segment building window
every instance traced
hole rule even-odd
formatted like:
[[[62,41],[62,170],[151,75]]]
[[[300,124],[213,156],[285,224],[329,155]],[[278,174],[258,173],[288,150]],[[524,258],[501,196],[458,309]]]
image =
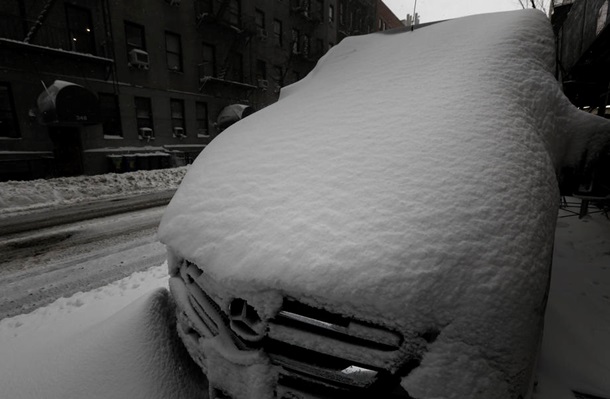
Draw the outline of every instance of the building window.
[[[310,47],[310,39],[309,35],[303,35],[302,40],[302,51],[305,56],[307,56],[309,55]]]
[[[199,12],[203,14],[213,15],[213,0],[199,0],[195,3],[199,8]]]
[[[233,56],[232,72],[233,76],[233,80],[237,82],[243,82],[244,80],[243,59],[243,55],[238,53]]]
[[[241,4],[240,0],[229,0],[229,10],[228,15],[229,19],[228,21],[231,25],[236,26],[241,26]]]
[[[340,24],[343,25],[345,24],[344,11],[345,11],[344,6],[344,1],[342,0],[340,0],[339,5],[338,15]]]
[[[300,50],[299,39],[300,35],[300,31],[297,29],[292,29],[292,50],[293,54],[299,54]]]
[[[166,42],[166,47],[167,65],[169,70],[176,71],[183,71],[182,56],[181,39],[179,35],[169,32],[166,32],[165,36]]]
[[[281,66],[275,66],[273,67],[274,73],[274,78],[279,86],[283,86],[283,78],[284,78],[283,74],[283,70]]]
[[[137,49],[145,51],[146,49],[145,34],[144,27],[130,22],[125,22],[125,33],[127,52],[129,53],[132,49]]]
[[[184,101],[177,99],[170,99],[170,106],[172,126],[172,131],[175,136],[181,135],[186,136],[185,118],[184,107]]]
[[[265,62],[261,60],[257,60],[256,63],[256,77],[257,81],[262,80],[266,80],[267,78],[266,68],[266,64]]]
[[[203,102],[196,102],[196,110],[197,132],[197,137],[209,137],[208,116],[208,110],[207,103]]]
[[[328,12],[329,10],[329,23],[333,23],[334,21],[334,7],[331,3],[329,6]]]
[[[7,83],[0,83],[0,137],[7,138],[19,138],[21,137],[17,120],[14,104],[11,88]]]
[[[256,8],[255,13],[255,23],[258,31],[260,32],[265,30],[265,16],[264,12]]]
[[[310,0],[301,0],[299,6],[304,16],[309,17],[310,13]]]
[[[96,54],[92,20],[90,11],[88,9],[66,4],[65,7],[70,45],[71,50],[80,53]]]
[[[316,41],[315,54],[316,56],[320,56],[323,54],[324,50],[324,43],[322,39],[321,38],[317,38]]]
[[[203,61],[200,67],[200,76],[209,76],[216,77],[216,68],[215,47],[209,44],[203,43],[202,48],[202,55]]]
[[[123,135],[122,131],[119,105],[118,98],[115,94],[103,93],[99,93],[98,96],[104,136],[121,136]]]
[[[140,129],[145,128],[153,129],[153,119],[151,102],[150,98],[140,97],[135,97],[135,102],[136,116],[138,132],[140,135]]]
[[[273,24],[274,43],[278,46],[282,47],[282,37],[283,35],[282,22],[276,19],[274,19]]]
[[[315,18],[319,19],[320,22],[323,22],[324,18],[324,4],[323,0],[316,0],[315,4],[314,2],[315,9],[313,13]]]

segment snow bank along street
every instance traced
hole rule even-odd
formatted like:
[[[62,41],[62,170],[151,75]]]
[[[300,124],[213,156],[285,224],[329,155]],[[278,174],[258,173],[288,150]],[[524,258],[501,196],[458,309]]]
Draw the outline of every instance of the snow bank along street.
[[[120,174],[108,174],[92,176],[82,176],[66,178],[58,178],[45,180],[0,182],[0,219],[7,216],[55,206],[62,206],[104,199],[115,198],[147,193],[159,192],[177,188],[181,181],[188,167],[147,171],[139,171]]]

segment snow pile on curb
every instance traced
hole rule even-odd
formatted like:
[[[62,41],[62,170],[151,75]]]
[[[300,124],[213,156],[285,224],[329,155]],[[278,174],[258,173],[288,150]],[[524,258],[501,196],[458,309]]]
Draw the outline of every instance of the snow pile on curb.
[[[99,199],[163,191],[177,188],[189,167],[180,167],[179,168],[142,171],[138,171],[120,174],[111,173],[109,174],[48,179],[42,179],[30,181],[9,181],[0,183],[0,216],[4,213],[25,211],[50,206],[88,201]]]
[[[167,289],[167,265],[163,264],[86,293],[79,293],[70,298],[62,298],[50,305],[32,313],[0,321],[0,357],[11,361],[0,362],[0,397],[5,398],[147,398],[199,398],[206,389],[205,381],[186,353],[175,332],[174,307]]]

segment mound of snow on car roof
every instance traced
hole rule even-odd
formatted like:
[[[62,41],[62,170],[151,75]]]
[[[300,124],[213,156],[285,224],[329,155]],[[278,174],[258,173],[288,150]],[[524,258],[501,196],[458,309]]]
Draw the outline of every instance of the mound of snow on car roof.
[[[304,80],[286,89],[279,102],[232,126],[207,147],[189,171],[162,220],[159,237],[179,256],[198,264],[229,291],[273,316],[284,295],[403,331],[406,340],[423,343],[421,337],[432,332],[439,337],[418,353],[422,363],[403,378],[403,387],[414,397],[475,398],[515,398],[527,383],[538,343],[558,199],[555,170],[565,162],[576,162],[592,136],[609,128],[606,121],[575,110],[563,96],[554,77],[554,41],[549,22],[541,12],[530,10],[464,18],[405,33],[347,38],[330,51]]]

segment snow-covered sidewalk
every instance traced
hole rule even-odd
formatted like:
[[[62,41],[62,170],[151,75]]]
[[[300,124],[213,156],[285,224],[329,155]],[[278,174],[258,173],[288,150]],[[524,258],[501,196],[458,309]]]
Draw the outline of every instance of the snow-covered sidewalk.
[[[194,398],[205,393],[204,382],[177,341],[173,331],[172,305],[167,295],[167,268],[164,264],[95,290],[60,299],[48,306],[27,314],[0,320],[0,387],[0,398],[78,398],[82,397],[113,398]],[[610,398],[610,345],[610,221],[599,213],[582,219],[575,217],[558,218],[552,286],[547,313],[545,334],[540,369],[542,375],[534,399],[574,399],[573,390]]]
[[[47,207],[69,205],[102,199],[115,198],[176,189],[187,171],[188,167],[179,167],[179,168],[139,171],[120,174],[110,174],[24,181],[18,181],[0,182],[0,217],[12,214],[25,213]]]
[[[541,371],[540,394],[536,399],[573,399],[572,390],[610,399],[610,306],[610,221],[602,214],[598,213],[589,215],[581,219],[570,213],[560,209],[556,233],[551,289],[546,314],[542,356],[540,365]]]

